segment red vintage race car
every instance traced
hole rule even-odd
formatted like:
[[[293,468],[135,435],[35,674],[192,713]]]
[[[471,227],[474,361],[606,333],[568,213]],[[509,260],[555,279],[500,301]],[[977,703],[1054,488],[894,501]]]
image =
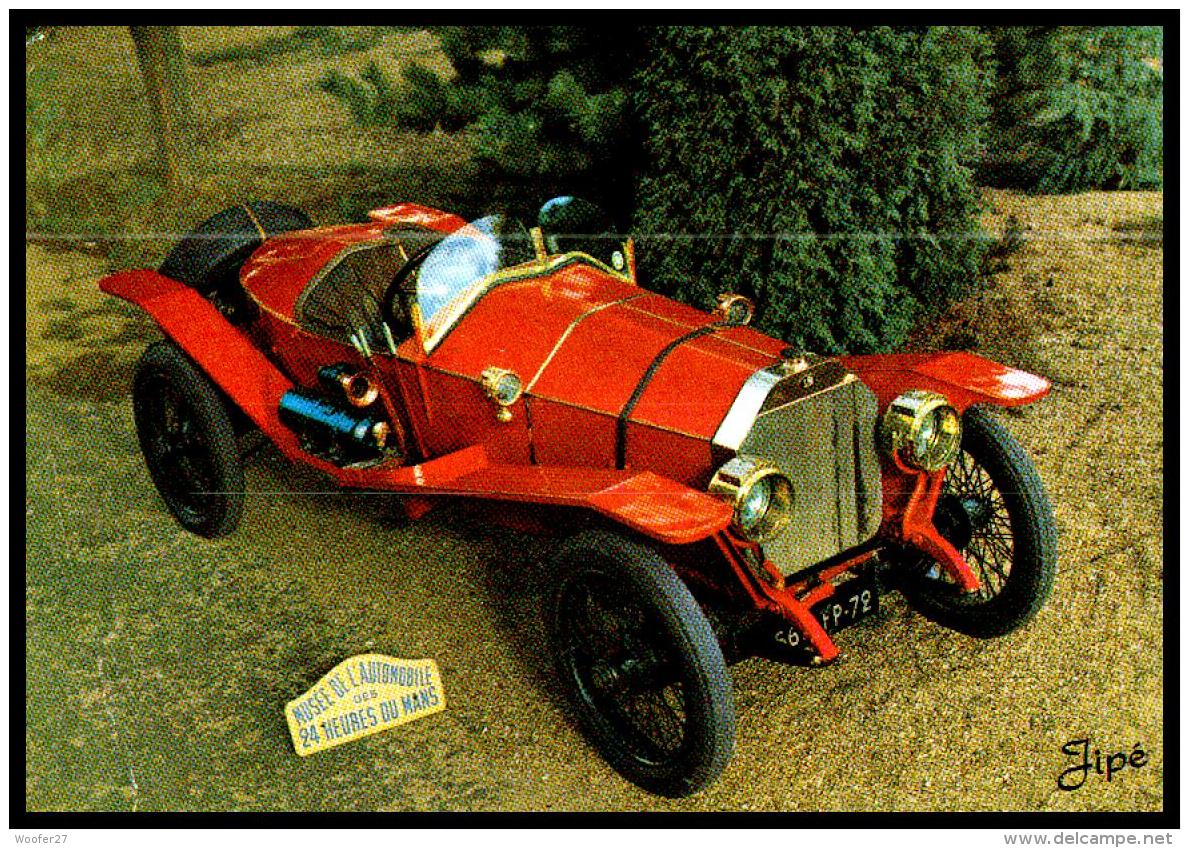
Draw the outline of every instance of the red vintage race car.
[[[727,292],[709,314],[639,288],[632,246],[593,205],[566,196],[546,203],[530,227],[501,214],[470,221],[408,202],[374,211],[369,223],[316,227],[303,212],[278,203],[254,202],[219,213],[177,244],[159,270],[128,271],[103,279],[100,288],[146,309],[167,338],[146,350],[133,382],[135,423],[150,475],[176,520],[195,533],[214,538],[236,529],[245,496],[239,437],[256,429],[292,460],[319,469],[343,487],[388,491],[415,518],[446,497],[484,499],[516,525],[569,532],[552,555],[557,590],[543,603],[557,668],[587,736],[617,770],[649,791],[672,796],[691,794],[714,780],[730,759],[735,729],[728,663],[755,654],[812,665],[838,658],[834,633],[878,612],[880,593],[894,587],[916,609],[945,626],[980,638],[1010,633],[1033,617],[1050,592],[1056,565],[1054,518],[1033,464],[987,407],[1029,404],[1048,393],[1048,381],[968,353],[822,357],[794,349],[749,327],[753,305]]]

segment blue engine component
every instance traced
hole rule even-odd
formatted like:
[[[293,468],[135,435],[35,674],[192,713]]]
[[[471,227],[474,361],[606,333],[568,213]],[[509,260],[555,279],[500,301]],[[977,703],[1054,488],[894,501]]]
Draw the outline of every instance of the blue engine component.
[[[279,418],[315,450],[328,453],[337,458],[351,458],[360,454],[375,455],[386,447],[389,428],[386,422],[371,416],[362,415],[343,408],[315,394],[299,389],[291,389],[283,395],[279,404]]]

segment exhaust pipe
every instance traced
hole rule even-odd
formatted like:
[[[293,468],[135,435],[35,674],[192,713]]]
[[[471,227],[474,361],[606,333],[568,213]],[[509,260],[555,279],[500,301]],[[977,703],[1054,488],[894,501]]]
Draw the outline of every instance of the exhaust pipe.
[[[357,371],[349,364],[341,363],[321,367],[318,372],[318,379],[329,391],[342,393],[346,400],[353,406],[360,408],[369,406],[377,400],[379,393],[379,387],[371,377]]]

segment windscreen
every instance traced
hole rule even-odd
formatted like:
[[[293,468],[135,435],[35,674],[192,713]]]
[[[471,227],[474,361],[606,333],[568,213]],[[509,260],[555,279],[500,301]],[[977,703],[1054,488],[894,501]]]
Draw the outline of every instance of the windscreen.
[[[502,215],[492,215],[475,221],[446,237],[428,253],[419,270],[417,281],[417,301],[429,338],[439,338],[466,308],[483,293],[486,281],[500,270],[532,261],[535,256],[528,233],[520,222]]]

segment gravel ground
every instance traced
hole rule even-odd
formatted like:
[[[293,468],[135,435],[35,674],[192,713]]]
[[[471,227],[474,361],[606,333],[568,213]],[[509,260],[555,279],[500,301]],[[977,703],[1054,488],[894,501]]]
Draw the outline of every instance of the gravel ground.
[[[1162,196],[1149,193],[1026,198],[996,192],[989,227],[1017,215],[1029,239],[990,289],[943,317],[936,327],[969,335],[984,354],[1036,369],[1055,381],[1051,398],[1004,419],[1035,457],[1055,507],[1060,539],[1060,570],[1053,598],[1032,626],[1003,640],[980,642],[936,628],[890,595],[880,618],[842,634],[843,661],[819,671],[751,659],[732,669],[739,722],[736,757],[720,781],[697,797],[676,801],[653,798],[622,780],[583,741],[561,702],[537,636],[538,561],[545,544],[486,529],[452,506],[413,524],[395,518],[382,496],[327,493],[321,481],[266,450],[249,466],[246,519],[236,536],[213,544],[187,535],[172,522],[152,488],[137,451],[128,400],[131,365],[154,330],[128,306],[101,298],[94,285],[105,264],[94,257],[27,246],[26,335],[26,803],[29,810],[1155,810],[1163,805],[1162,512],[1163,483]],[[344,657],[369,651],[438,659],[450,703],[444,713],[307,758],[294,756],[282,713],[284,704]],[[1062,793],[1055,779],[1071,762],[1060,746],[1087,736],[1104,753],[1143,747],[1148,765]]]

